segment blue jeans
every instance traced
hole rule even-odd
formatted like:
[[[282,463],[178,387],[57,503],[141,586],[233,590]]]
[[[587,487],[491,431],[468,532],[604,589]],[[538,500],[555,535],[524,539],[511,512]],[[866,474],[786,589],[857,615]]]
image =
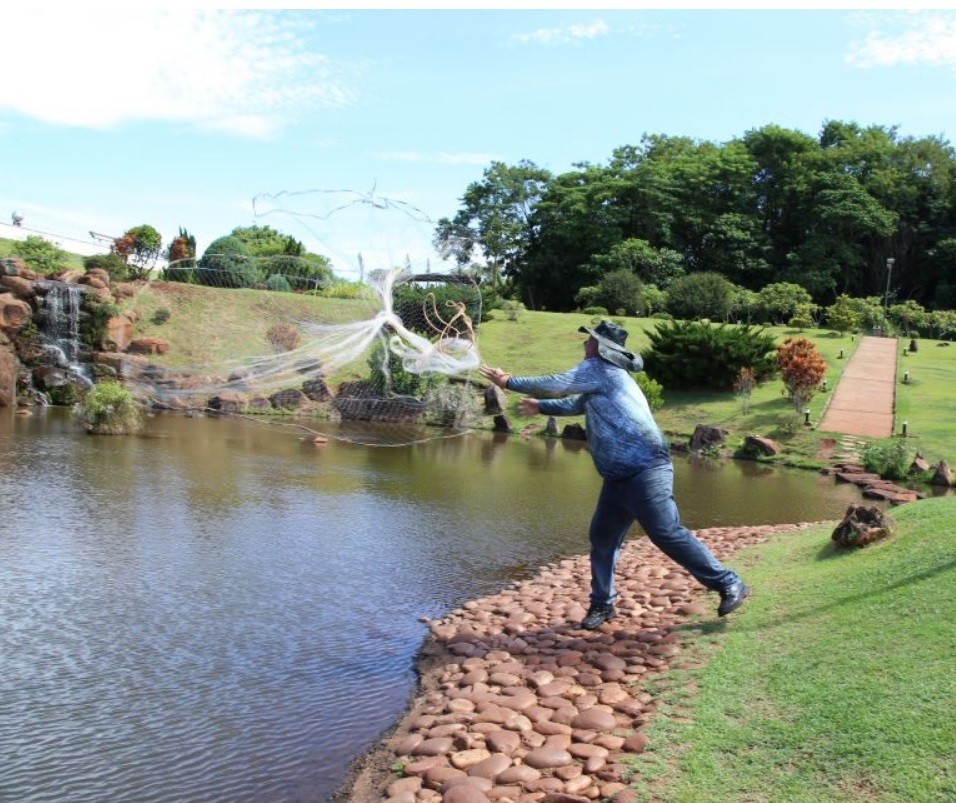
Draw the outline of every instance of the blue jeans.
[[[604,482],[590,528],[592,582],[591,587],[591,602],[597,604],[611,604],[617,596],[614,583],[614,573],[623,543],[632,524],[636,520],[656,547],[689,572],[696,580],[709,589],[723,591],[740,580],[737,574],[720,563],[709,549],[681,524],[678,510],[673,495],[673,466],[669,463],[659,467],[647,469],[622,480]]]

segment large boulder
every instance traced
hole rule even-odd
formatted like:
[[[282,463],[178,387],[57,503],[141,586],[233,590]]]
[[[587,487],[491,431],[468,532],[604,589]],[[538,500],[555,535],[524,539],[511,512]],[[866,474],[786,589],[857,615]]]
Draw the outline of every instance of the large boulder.
[[[312,401],[317,402],[325,402],[331,400],[331,394],[325,382],[321,377],[306,380],[302,385],[302,390],[307,397]]]
[[[269,397],[270,402],[275,409],[295,409],[301,406],[307,398],[303,392],[297,389],[292,388],[278,391]]]
[[[169,352],[169,344],[165,341],[155,338],[140,338],[130,341],[128,348],[128,352],[136,354],[150,354],[163,355]]]
[[[16,384],[19,366],[18,361],[12,349],[8,346],[0,345],[0,407],[14,407],[16,402]]]
[[[16,295],[22,298],[33,298],[35,294],[32,280],[20,276],[0,275],[0,286],[12,292]]]
[[[9,334],[14,334],[20,331],[30,320],[32,316],[32,309],[28,303],[10,293],[0,293],[0,329]]]
[[[115,315],[108,319],[102,345],[105,351],[113,351],[124,352],[128,350],[133,339],[133,323],[127,315]]]

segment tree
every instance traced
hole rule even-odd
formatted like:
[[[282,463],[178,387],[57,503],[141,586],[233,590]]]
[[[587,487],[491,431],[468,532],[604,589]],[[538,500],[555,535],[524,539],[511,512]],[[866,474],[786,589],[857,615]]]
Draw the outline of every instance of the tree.
[[[439,221],[436,230],[436,243],[440,249],[452,254],[463,268],[476,248],[486,265],[492,287],[498,289],[503,275],[514,275],[523,259],[531,236],[529,221],[534,208],[545,186],[551,180],[551,173],[527,160],[522,160],[512,167],[496,160],[484,171],[482,180],[469,185],[461,199],[463,206],[453,219],[444,218]]]
[[[777,349],[776,362],[785,386],[790,394],[791,401],[799,413],[805,408],[826,376],[827,365],[811,340],[805,338],[787,338]]]
[[[650,316],[665,310],[667,305],[667,293],[655,285],[651,284],[644,284],[641,289],[641,301],[645,315]]]
[[[804,329],[813,327],[815,324],[814,316],[817,309],[817,305],[810,303],[800,303],[797,307],[793,314],[788,321],[788,326],[793,328]]]
[[[855,309],[849,296],[845,294],[841,294],[832,305],[826,308],[826,319],[829,326],[839,332],[855,331],[860,325],[860,317]]]
[[[268,225],[254,225],[246,227],[235,227],[229,235],[243,242],[247,247],[250,254],[255,257],[292,256],[301,256],[307,251],[302,243],[291,236],[284,234]]]
[[[69,256],[63,249],[37,235],[28,235],[25,240],[17,242],[13,248],[13,254],[21,259],[28,268],[44,275],[50,274],[67,267]]]
[[[181,226],[177,236],[170,244],[166,253],[168,265],[164,273],[167,281],[192,282],[196,280],[195,274],[196,238]]]
[[[785,282],[780,282],[767,285],[758,292],[758,305],[764,321],[776,324],[781,324],[789,320],[797,311],[801,304],[812,304],[812,297],[804,288],[797,284]]]
[[[130,278],[135,279],[142,279],[147,278],[161,255],[162,240],[161,236],[155,228],[147,224],[143,224],[129,229],[120,237],[115,239],[111,251],[123,257],[127,264]]]
[[[623,270],[629,271],[637,276],[644,282],[654,284],[665,289],[671,281],[685,274],[682,255],[671,249],[656,249],[645,240],[637,238],[629,238],[613,245],[606,254],[592,256],[592,263],[601,270],[608,273]]]
[[[888,312],[890,317],[897,325],[902,327],[906,336],[910,338],[913,329],[920,329],[928,327],[929,319],[926,310],[914,300],[910,299],[903,303],[890,306]]]
[[[734,293],[734,285],[722,276],[712,272],[690,274],[674,281],[668,291],[668,311],[677,319],[692,320],[705,319],[723,321],[728,319],[731,312]]]

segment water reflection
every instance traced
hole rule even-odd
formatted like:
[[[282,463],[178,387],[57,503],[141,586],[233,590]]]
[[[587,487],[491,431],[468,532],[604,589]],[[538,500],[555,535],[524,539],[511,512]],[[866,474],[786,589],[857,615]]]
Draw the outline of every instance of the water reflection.
[[[323,801],[339,786],[349,762],[399,715],[414,683],[413,658],[425,630],[418,617],[433,616],[586,547],[587,526],[599,484],[585,445],[484,433],[430,441],[399,449],[360,446],[334,440],[320,448],[298,430],[237,419],[157,416],[140,438],[90,438],[59,410],[28,418],[0,415],[0,498],[6,518],[0,542],[0,696],[1,800],[62,801],[140,800]],[[698,462],[677,459],[675,493],[689,527],[839,518],[857,490],[808,472],[779,472],[751,463]]]

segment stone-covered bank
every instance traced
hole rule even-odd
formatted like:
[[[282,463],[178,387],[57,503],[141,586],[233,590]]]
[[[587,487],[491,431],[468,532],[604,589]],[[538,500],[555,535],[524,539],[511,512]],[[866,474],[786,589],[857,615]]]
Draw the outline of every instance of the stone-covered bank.
[[[715,616],[717,600],[642,537],[626,543],[618,568],[618,617],[590,632],[576,627],[588,606],[588,559],[584,555],[545,567],[533,578],[471,603],[428,625],[430,630],[419,656],[419,688],[406,714],[385,740],[356,763],[349,786],[336,798],[356,803],[388,800],[397,803],[580,803],[607,800],[623,803],[634,799],[625,781],[628,757],[651,748],[644,733],[658,702],[642,685],[648,677],[665,672],[681,653],[680,626],[691,617]],[[724,561],[737,549],[766,540],[771,534],[791,532],[811,524],[703,529],[696,533]],[[731,627],[736,617],[746,616],[746,607],[726,620]]]

